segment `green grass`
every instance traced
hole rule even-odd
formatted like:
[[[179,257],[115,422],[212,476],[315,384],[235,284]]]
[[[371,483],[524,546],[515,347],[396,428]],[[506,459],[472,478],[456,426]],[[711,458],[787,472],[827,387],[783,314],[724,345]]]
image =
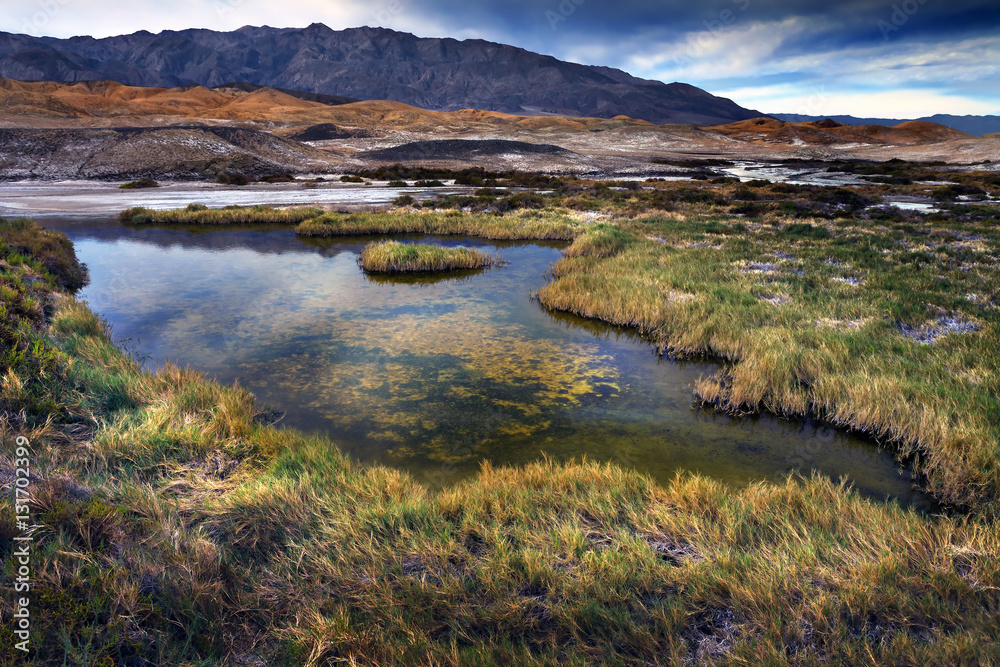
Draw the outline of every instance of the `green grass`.
[[[51,294],[55,291],[74,291],[82,287],[87,278],[86,267],[77,262],[70,242],[61,234],[46,232],[31,221],[23,219],[7,220],[0,219],[0,414],[5,414],[10,422],[25,426],[37,425],[52,417],[67,416],[53,394],[53,387],[66,383],[66,360],[64,355],[42,335],[53,306]]]
[[[402,243],[391,241],[369,243],[358,256],[358,263],[366,271],[376,273],[429,272],[462,269],[474,269],[485,268],[499,264],[503,261],[487,253],[478,250],[465,248],[448,248],[434,245]]]
[[[996,664],[1000,659],[1000,528],[993,517],[929,517],[867,500],[820,477],[733,489],[697,476],[682,475],[663,487],[637,472],[587,462],[560,465],[545,461],[517,468],[484,468],[475,479],[434,494],[400,471],[354,463],[326,439],[267,426],[266,409],[240,387],[224,387],[171,364],[151,373],[111,341],[107,326],[83,304],[63,295],[53,275],[43,275],[52,308],[38,315],[15,315],[28,335],[58,353],[42,385],[59,409],[48,419],[27,423],[0,413],[4,443],[23,433],[32,442],[34,544],[31,665],[224,664],[541,665],[570,664]],[[649,261],[668,267],[683,251],[636,237],[613,256],[568,258],[559,269],[560,281],[576,275],[581,262],[612,262],[598,272],[607,280],[618,260]],[[13,511],[9,501],[0,506],[0,612],[9,619],[14,604]],[[24,223],[0,234],[20,235],[22,245],[46,249],[56,237]],[[28,382],[31,365],[7,369],[3,387]],[[4,664],[19,660],[6,627],[0,648]],[[674,221],[687,234],[703,234],[709,223]],[[12,460],[0,459],[8,495]],[[3,279],[21,271],[5,259]],[[75,264],[70,247],[59,265]],[[709,273],[723,270],[703,260]],[[27,357],[45,352],[28,346]]]

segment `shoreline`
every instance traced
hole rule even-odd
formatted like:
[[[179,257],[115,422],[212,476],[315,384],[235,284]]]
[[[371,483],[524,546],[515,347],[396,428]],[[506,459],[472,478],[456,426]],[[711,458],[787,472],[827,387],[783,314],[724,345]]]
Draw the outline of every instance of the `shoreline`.
[[[654,348],[678,354],[705,354],[725,359],[726,367],[715,376],[701,382],[696,393],[703,400],[729,410],[765,411],[780,416],[806,416],[885,439],[900,461],[914,460],[929,492],[941,503],[995,511],[1000,485],[988,462],[988,431],[998,427],[980,419],[965,435],[939,423],[930,425],[919,411],[952,410],[947,405],[935,406],[935,384],[924,381],[927,405],[907,406],[880,394],[859,398],[850,385],[841,385],[832,395],[818,396],[810,386],[849,381],[838,377],[837,373],[869,372],[883,363],[873,357],[858,367],[840,351],[834,362],[824,345],[835,350],[857,344],[854,331],[869,330],[866,345],[899,346],[895,337],[909,325],[877,326],[866,318],[806,327],[801,317],[825,311],[811,306],[793,316],[801,321],[774,333],[794,341],[807,363],[828,368],[805,383],[783,374],[799,372],[790,364],[780,364],[762,376],[752,376],[757,359],[781,354],[753,342],[753,331],[773,313],[764,303],[780,308],[799,299],[767,286],[775,281],[786,290],[817,290],[812,272],[825,275],[818,295],[830,303],[829,308],[869,311],[880,306],[869,300],[851,305],[868,269],[850,268],[849,263],[809,260],[808,275],[790,259],[750,262],[740,258],[745,251],[723,253],[739,266],[734,276],[730,265],[713,261],[711,250],[688,247],[699,235],[695,228],[718,229],[719,238],[760,244],[764,228],[747,237],[743,221],[690,217],[682,224],[696,231],[680,234],[681,243],[651,240],[623,230],[649,229],[649,221],[582,222],[558,213],[539,219],[529,210],[510,217],[439,214],[401,210],[392,213],[329,214],[301,223],[295,230],[307,236],[408,233],[461,234],[486,238],[575,239],[553,271],[554,280],[534,295],[544,306],[622,326],[632,326],[652,336]],[[686,291],[650,280],[649,267],[679,253],[689,257],[686,270],[697,272],[711,265],[720,277],[707,279],[698,291]],[[785,224],[805,236],[791,238],[788,247],[802,246],[807,253],[837,251],[838,228],[821,222]],[[720,312],[734,309],[713,325],[728,332],[718,340],[683,329],[703,327],[694,314],[699,309]],[[705,302],[702,295],[719,280],[732,294],[723,301]],[[980,439],[978,451],[958,454],[962,437]],[[184,222],[183,211],[153,216],[160,221]],[[883,288],[890,293],[907,285],[905,273]],[[676,223],[669,218],[657,222],[664,234],[676,233]],[[886,261],[862,252],[856,260],[883,267]],[[984,324],[970,324],[972,335],[982,340]],[[785,232],[779,226],[768,232],[777,242]],[[978,456],[984,463],[973,465],[969,456]],[[688,280],[682,272],[670,280]],[[847,234],[857,233],[847,221]],[[921,370],[906,371],[916,379]],[[907,355],[920,355],[914,348]]]

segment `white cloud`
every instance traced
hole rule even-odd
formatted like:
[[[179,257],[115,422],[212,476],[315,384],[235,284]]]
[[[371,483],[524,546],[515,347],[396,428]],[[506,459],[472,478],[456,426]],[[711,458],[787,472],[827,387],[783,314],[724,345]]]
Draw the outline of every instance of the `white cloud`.
[[[849,114],[858,116],[911,117],[938,113],[969,114],[994,114],[1000,112],[1000,100],[995,95],[1000,74],[1000,38],[992,36],[945,43],[911,43],[895,45],[889,51],[882,46],[854,47],[782,57],[780,49],[785,40],[805,29],[801,21],[787,21],[780,24],[759,24],[725,34],[705,49],[705,56],[679,70],[666,61],[645,63],[637,59],[636,65],[650,65],[656,78],[687,80],[746,106],[774,113],[801,113],[811,115]],[[797,83],[771,83],[792,77]],[[725,80],[727,89],[721,89],[714,81]]]
[[[802,21],[795,17],[780,22],[736,24],[713,31],[707,30],[689,33],[682,41],[654,42],[643,52],[631,55],[624,63],[624,68],[636,75],[665,80],[708,80],[757,75],[788,37],[802,31]]]

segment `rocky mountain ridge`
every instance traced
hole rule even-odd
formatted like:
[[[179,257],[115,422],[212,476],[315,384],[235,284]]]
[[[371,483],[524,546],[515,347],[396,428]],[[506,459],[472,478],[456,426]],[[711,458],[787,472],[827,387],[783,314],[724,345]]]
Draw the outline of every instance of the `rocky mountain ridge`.
[[[319,23],[300,30],[248,26],[228,33],[199,29],[155,33],[143,32],[107,38],[77,37],[64,39],[0,33],[0,76],[27,81],[40,80],[71,82],[107,79],[130,85],[173,87],[196,84],[214,88],[234,81],[367,100],[392,100],[432,110],[449,111],[470,108],[529,115],[560,115],[608,118],[623,115],[659,123],[722,124],[763,115],[688,84],[644,80],[612,68],[579,65],[507,45],[479,40],[421,37],[386,29],[365,27],[337,31]]]

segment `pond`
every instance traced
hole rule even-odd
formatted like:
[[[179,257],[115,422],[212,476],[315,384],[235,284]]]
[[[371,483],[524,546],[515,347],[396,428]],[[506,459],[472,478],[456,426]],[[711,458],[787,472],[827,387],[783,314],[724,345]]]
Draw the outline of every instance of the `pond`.
[[[91,284],[80,294],[152,368],[168,360],[196,368],[224,383],[238,382],[253,391],[262,402],[287,413],[280,425],[325,434],[356,459],[402,468],[433,488],[475,475],[484,459],[496,464],[522,464],[545,456],[561,461],[585,458],[633,467],[665,482],[683,468],[734,484],[779,477],[794,468],[817,469],[835,479],[845,475],[865,495],[927,509],[930,504],[890,455],[866,439],[818,424],[767,417],[738,419],[697,407],[692,391],[695,380],[718,370],[712,363],[677,363],[659,358],[648,342],[628,331],[544,309],[530,295],[547,281],[546,271],[560,256],[559,245],[532,243],[498,244],[456,237],[420,237],[421,242],[482,248],[500,255],[510,263],[488,271],[410,278],[367,277],[356,264],[356,255],[371,238],[302,240],[287,228],[126,228],[111,219],[45,220],[68,234],[91,273]]]

